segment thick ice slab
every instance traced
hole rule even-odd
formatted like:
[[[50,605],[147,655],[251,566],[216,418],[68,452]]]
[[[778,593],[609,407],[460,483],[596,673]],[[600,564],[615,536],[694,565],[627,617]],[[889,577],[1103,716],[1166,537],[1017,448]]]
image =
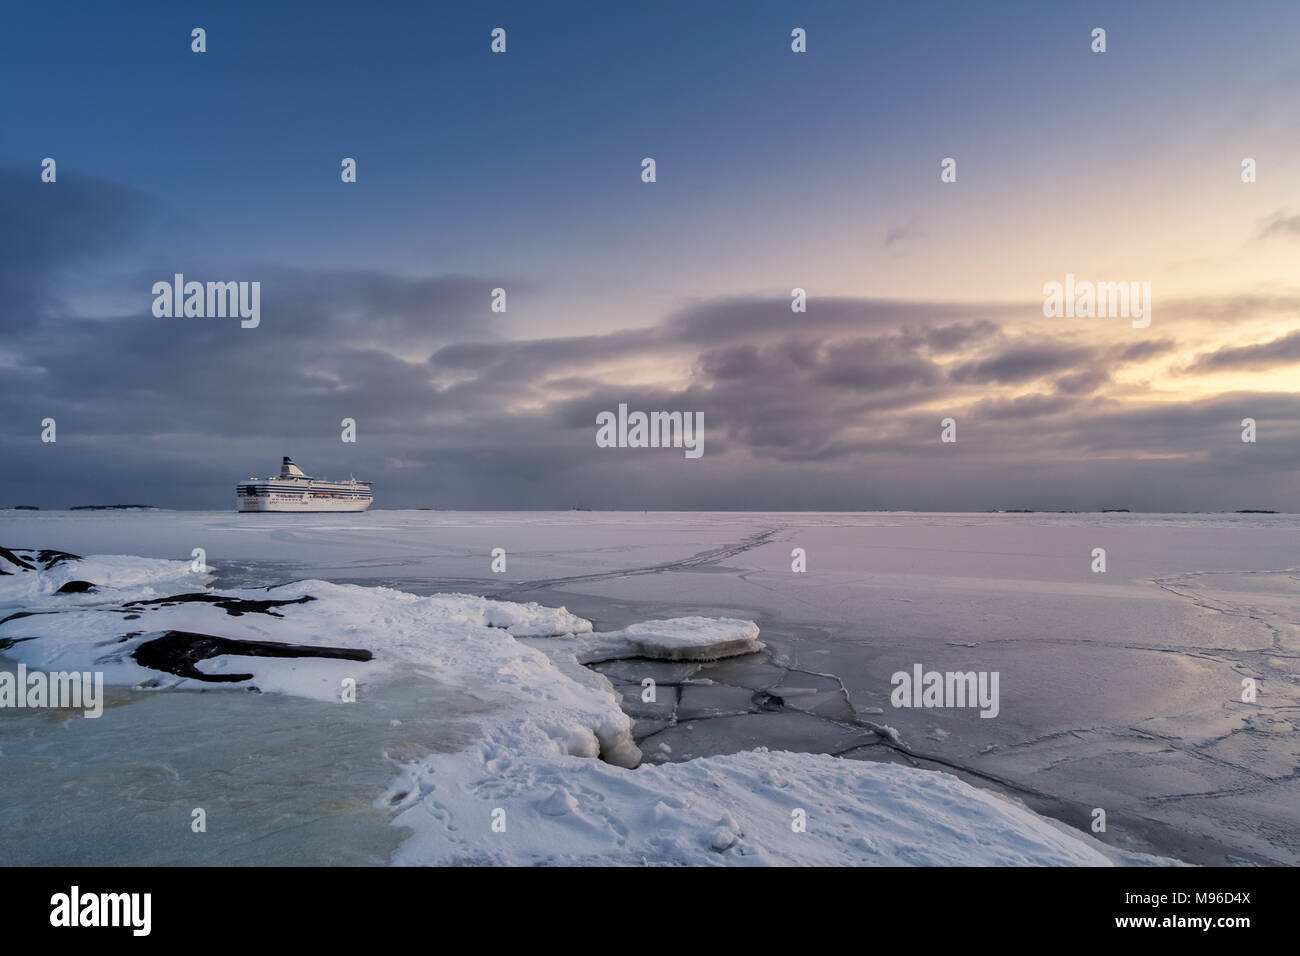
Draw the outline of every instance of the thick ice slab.
[[[759,629],[755,622],[723,618],[685,617],[639,623],[617,631],[565,636],[564,640],[552,640],[537,646],[549,652],[560,651],[571,654],[579,663],[588,664],[635,657],[669,661],[711,661],[762,651],[767,646],[758,640]]]

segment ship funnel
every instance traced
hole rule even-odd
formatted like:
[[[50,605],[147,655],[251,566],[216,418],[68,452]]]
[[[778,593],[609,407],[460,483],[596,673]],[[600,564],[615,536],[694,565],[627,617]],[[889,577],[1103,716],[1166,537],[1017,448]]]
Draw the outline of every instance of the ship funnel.
[[[290,457],[285,456],[282,461],[280,477],[306,477],[304,473],[294,463]]]

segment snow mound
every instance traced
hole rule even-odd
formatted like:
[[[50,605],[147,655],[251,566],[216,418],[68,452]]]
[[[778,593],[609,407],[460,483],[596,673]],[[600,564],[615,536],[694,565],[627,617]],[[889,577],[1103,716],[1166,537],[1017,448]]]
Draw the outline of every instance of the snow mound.
[[[34,549],[0,549],[0,577],[0,608],[22,608],[28,610],[51,607],[61,607],[154,597],[179,590],[202,587],[210,577],[209,572],[194,572],[191,562],[118,555],[103,555],[84,557]],[[59,593],[59,589],[79,581],[95,584],[95,592]]]
[[[532,602],[525,604],[495,600],[464,594],[437,595],[434,599],[444,599],[458,602],[461,607],[478,615],[478,623],[486,626],[500,628],[517,637],[539,637],[589,633],[593,628],[591,622],[570,613],[564,608],[551,608]]]
[[[79,559],[21,574],[32,583],[0,597],[0,651],[31,668],[102,672],[105,684],[148,690],[259,690],[339,703],[349,691],[363,701],[371,686],[419,672],[454,696],[472,698],[483,713],[510,725],[517,745],[551,755],[600,756],[625,766],[635,766],[642,757],[631,737],[631,721],[619,706],[619,696],[604,678],[589,671],[570,675],[541,652],[516,640],[514,633],[558,639],[591,631],[591,623],[561,608],[498,601],[462,594],[419,596],[395,590],[309,580],[267,589],[194,589],[188,563],[112,557]],[[220,645],[210,656],[182,660],[158,650],[188,644]],[[56,596],[57,581],[86,580],[96,585],[95,592]],[[107,580],[144,585],[122,592],[96,580],[102,569]],[[184,586],[157,597],[157,586],[174,579]],[[172,671],[141,663],[140,659],[172,663]],[[331,656],[311,656],[310,648],[320,648]]]
[[[496,749],[430,760],[408,770],[385,798],[405,807],[395,822],[413,831],[393,859],[399,865],[467,863],[503,865],[651,864],[656,865],[1113,865],[1096,844],[997,796],[968,785],[951,775],[890,764],[858,762],[822,755],[759,750],[625,770],[597,761],[568,758],[544,761],[523,753],[504,758]]]

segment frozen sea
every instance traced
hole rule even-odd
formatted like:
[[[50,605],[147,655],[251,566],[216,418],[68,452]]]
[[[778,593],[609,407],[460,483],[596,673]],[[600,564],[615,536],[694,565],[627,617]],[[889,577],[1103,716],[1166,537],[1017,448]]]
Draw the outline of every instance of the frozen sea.
[[[716,663],[614,662],[593,665],[620,689],[646,762],[673,765],[762,747],[941,770],[1085,832],[1103,809],[1107,828],[1094,837],[1112,847],[1204,864],[1300,864],[1300,684],[1296,683],[1300,619],[1300,518],[1291,515],[662,513],[379,511],[353,515],[243,515],[225,512],[11,512],[0,515],[0,546],[185,560],[202,547],[217,589],[275,586],[312,579],[430,595],[452,592],[565,608],[604,632],[652,619],[697,616],[757,622],[765,651]],[[405,832],[392,821],[410,795],[393,784],[396,767],[464,744],[465,727],[427,705],[427,687],[414,677],[387,682],[369,703],[383,713],[376,724],[287,695],[273,704],[247,694],[173,694],[110,691],[115,720],[83,721],[48,711],[0,712],[0,841],[11,861],[38,863],[383,863],[399,852]],[[998,716],[985,720],[975,708],[898,708],[891,705],[891,675],[919,664],[927,671],[998,672]],[[185,831],[198,787],[210,818],[239,819],[240,840],[164,839],[162,822]],[[649,673],[660,684],[656,702],[641,701],[641,681]],[[506,571],[493,573],[493,549],[505,549]],[[806,572],[792,571],[793,549],[806,554]],[[1246,678],[1255,680],[1258,698],[1242,702]],[[1093,571],[1097,548],[1105,549],[1105,573]],[[563,814],[572,785],[551,800]]]

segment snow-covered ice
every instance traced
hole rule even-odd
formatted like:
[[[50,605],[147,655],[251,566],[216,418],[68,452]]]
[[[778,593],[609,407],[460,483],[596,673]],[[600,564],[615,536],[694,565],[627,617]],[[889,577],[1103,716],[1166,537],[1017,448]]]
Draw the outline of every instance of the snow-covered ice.
[[[107,682],[123,690],[98,722],[129,721],[123,708],[166,692],[186,697],[194,717],[167,729],[186,738],[186,767],[203,767],[202,749],[224,743],[222,722],[207,720],[213,702],[235,690],[263,692],[241,708],[260,708],[269,735],[281,713],[293,712],[298,760],[285,759],[280,784],[289,795],[306,766],[329,762],[336,744],[324,730],[341,710],[386,736],[428,727],[410,717],[392,718],[395,691],[420,697],[421,716],[437,718],[437,739],[411,740],[412,754],[393,761],[393,782],[372,800],[404,834],[392,863],[849,864],[1104,864],[1137,860],[946,773],[763,748],[663,765],[643,765],[611,681],[582,663],[648,657],[671,662],[728,660],[764,648],[753,621],[698,616],[664,617],[602,632],[566,609],[462,594],[417,595],[392,588],[305,580],[268,588],[218,588],[184,561],[108,556],[63,559],[47,569],[12,568],[0,581],[0,653],[31,668],[103,671]],[[102,746],[75,722],[45,722],[0,735],[0,751],[38,769],[47,746],[41,734],[60,733],[61,772],[76,776],[77,748]],[[203,635],[225,642],[191,662],[198,676],[176,674],[163,650]],[[147,861],[186,831],[153,832],[136,820],[131,862]],[[8,799],[41,792],[40,780],[0,781]],[[293,840],[276,829],[282,862],[297,862]],[[288,699],[305,701],[321,715],[317,732],[298,704],[286,711]],[[93,591],[56,593],[68,581],[90,581]],[[199,854],[227,849],[216,829]],[[352,653],[351,659],[317,657],[312,653]],[[24,807],[25,818],[40,819],[40,808]],[[355,703],[345,700],[348,683],[355,683]],[[142,785],[124,778],[123,794]],[[277,656],[290,644],[296,656]]]
[[[397,821],[414,832],[394,857],[397,863],[744,865],[1111,865],[1101,846],[990,793],[972,787],[948,774],[818,755],[756,750],[626,771],[598,761],[569,759],[546,761],[478,748],[420,765],[395,785],[405,808]],[[504,832],[493,832],[493,810],[503,811]]]

